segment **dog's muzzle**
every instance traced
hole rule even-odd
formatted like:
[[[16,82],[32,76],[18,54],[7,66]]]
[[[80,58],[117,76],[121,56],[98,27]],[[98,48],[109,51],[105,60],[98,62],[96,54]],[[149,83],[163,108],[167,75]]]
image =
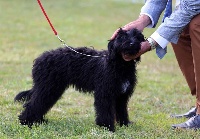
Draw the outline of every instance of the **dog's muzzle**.
[[[129,61],[133,60],[133,56],[131,55],[122,53],[122,57],[125,61]]]

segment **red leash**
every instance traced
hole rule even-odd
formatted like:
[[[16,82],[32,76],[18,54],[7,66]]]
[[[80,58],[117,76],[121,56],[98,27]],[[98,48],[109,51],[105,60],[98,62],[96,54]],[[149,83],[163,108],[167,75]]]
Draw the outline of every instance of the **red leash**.
[[[58,34],[50,20],[48,16],[43,7],[42,2],[41,4],[40,0],[37,0],[39,5],[41,9],[49,24],[52,30],[58,39],[62,42],[67,46],[65,43],[65,41],[61,39],[58,35]]]
[[[90,57],[104,57],[107,55],[100,56],[94,55],[90,55],[79,52],[74,49],[66,44],[64,40],[63,40],[59,37],[57,32],[51,22],[48,16],[43,7],[41,2],[39,1],[41,0],[37,0],[39,5],[41,9],[49,24],[52,30],[56,36],[63,44],[63,45],[67,47],[71,50],[81,55],[82,55]]]
[[[41,0],[37,0],[40,7],[43,13],[47,20],[55,35],[59,35],[58,34],[51,22],[43,7],[41,2],[39,1]]]

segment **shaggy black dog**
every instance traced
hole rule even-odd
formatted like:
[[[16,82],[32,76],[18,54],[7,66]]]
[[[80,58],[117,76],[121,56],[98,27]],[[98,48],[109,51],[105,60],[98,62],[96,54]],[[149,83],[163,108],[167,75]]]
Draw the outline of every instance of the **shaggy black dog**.
[[[21,92],[15,97],[15,101],[25,101],[24,110],[19,116],[20,124],[27,125],[30,127],[35,123],[42,123],[44,120],[44,116],[57,101],[68,87],[71,85],[77,90],[81,92],[89,92],[94,94],[94,104],[96,112],[96,124],[107,128],[111,131],[115,131],[114,125],[115,121],[119,122],[120,126],[129,124],[129,121],[127,107],[128,101],[132,94],[137,81],[136,76],[136,64],[140,61],[140,57],[134,60],[126,59],[126,55],[136,55],[140,49],[140,43],[144,40],[144,36],[139,31],[135,29],[127,31],[120,29],[116,38],[108,42],[108,50],[97,51],[86,47],[74,48],[78,52],[90,55],[97,55],[101,57],[91,57],[79,54],[66,47],[45,52],[34,61],[32,72],[33,86],[30,90]]]

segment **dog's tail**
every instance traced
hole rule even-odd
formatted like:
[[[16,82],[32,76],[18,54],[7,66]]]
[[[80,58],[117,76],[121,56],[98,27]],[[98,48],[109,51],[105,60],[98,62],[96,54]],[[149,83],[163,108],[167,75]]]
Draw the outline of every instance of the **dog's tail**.
[[[26,90],[28,91],[23,91],[16,95],[14,99],[14,101],[24,102],[29,100],[32,94],[32,91],[30,90]]]

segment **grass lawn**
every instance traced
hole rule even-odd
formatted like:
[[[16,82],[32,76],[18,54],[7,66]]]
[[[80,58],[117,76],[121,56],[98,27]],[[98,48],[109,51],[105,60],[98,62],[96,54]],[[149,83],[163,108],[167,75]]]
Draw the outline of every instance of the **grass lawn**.
[[[131,99],[129,105],[129,113],[130,119],[134,124],[128,127],[120,127],[116,124],[116,132],[112,133],[95,125],[95,116],[92,96],[78,93],[72,88],[68,89],[60,100],[49,112],[46,116],[49,122],[44,125],[30,129],[28,127],[19,125],[18,116],[22,108],[21,104],[12,102],[15,96],[19,91],[29,89],[32,85],[31,72],[33,60],[44,51],[61,47],[60,43],[54,35],[46,20],[41,12],[36,0],[1,0],[0,3],[0,67],[0,139],[54,139],[58,138],[77,139],[117,139],[170,138],[172,139],[177,138],[200,138],[200,132],[189,130],[171,130],[171,124],[183,122],[187,119],[173,119],[169,117],[170,114],[186,112],[189,108],[195,104],[195,98],[190,95],[189,90],[183,77],[177,65],[174,54],[170,45],[168,48],[168,54],[161,60],[157,58],[154,51],[146,54],[142,56],[142,60],[138,67],[138,84],[134,94]],[[108,40],[116,29],[137,18],[143,4],[134,4],[129,0],[56,0],[41,0],[51,20],[58,32],[61,38],[65,40],[68,45],[77,46],[92,46],[96,49],[107,49]],[[156,29],[146,29],[143,34],[147,37]]]

